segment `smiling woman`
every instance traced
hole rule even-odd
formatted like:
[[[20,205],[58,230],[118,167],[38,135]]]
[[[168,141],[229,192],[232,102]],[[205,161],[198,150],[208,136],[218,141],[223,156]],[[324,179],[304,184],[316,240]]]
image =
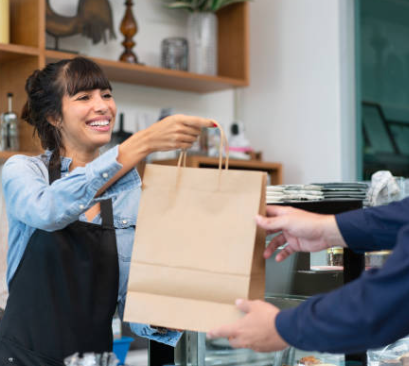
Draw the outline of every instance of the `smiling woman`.
[[[64,60],[57,63],[48,65],[43,71],[36,71],[27,81],[26,90],[29,96],[29,100],[24,107],[22,117],[28,122],[34,126],[40,138],[43,148],[53,150],[50,165],[58,164],[59,156],[62,151],[69,156],[75,151],[87,149],[98,155],[97,149],[109,142],[113,126],[115,122],[116,106],[112,94],[112,88],[109,81],[96,63],[84,58],[76,58],[72,60]],[[37,104],[39,108],[30,108],[34,101],[43,102]],[[91,135],[91,130],[98,133]]]
[[[198,117],[178,115],[168,117],[145,130],[134,134],[122,143],[99,155],[99,148],[108,143],[115,123],[116,107],[110,83],[96,63],[84,58],[77,58],[47,65],[43,70],[36,70],[25,83],[28,99],[21,116],[34,127],[46,152],[38,157],[15,155],[4,164],[2,180],[9,224],[7,281],[9,288],[9,296],[4,316],[0,324],[0,364],[49,365],[63,365],[64,358],[76,352],[103,352],[112,350],[112,318],[117,306],[122,318],[141,186],[141,180],[134,166],[148,154],[155,151],[189,148],[197,138],[202,128],[214,126],[210,120]],[[131,329],[139,335],[174,345],[181,335],[175,331],[168,331],[164,335],[148,325],[131,324]]]

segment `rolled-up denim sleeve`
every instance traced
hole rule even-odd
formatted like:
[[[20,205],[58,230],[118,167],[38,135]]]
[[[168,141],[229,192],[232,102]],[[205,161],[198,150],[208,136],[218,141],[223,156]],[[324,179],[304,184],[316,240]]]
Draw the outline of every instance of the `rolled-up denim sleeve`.
[[[176,346],[183,333],[182,332],[172,331],[168,330],[165,334],[160,334],[154,329],[147,325],[143,324],[133,323],[129,323],[130,327],[133,332],[139,336],[165,344],[174,347]]]
[[[50,185],[47,177],[42,169],[28,157],[20,155],[14,156],[8,160],[3,168],[2,181],[8,214],[29,226],[48,231],[53,231],[61,229],[78,219],[80,215],[98,201],[110,198],[124,191],[134,189],[140,185],[140,177],[134,168],[112,185],[99,197],[95,199],[96,194],[123,166],[117,161],[118,153],[118,147],[116,146],[85,166],[76,168],[66,176],[57,180]]]
[[[173,331],[169,330],[164,334],[159,333],[157,330],[146,324],[134,323],[128,323],[132,332],[141,337],[158,342],[163,343],[170,346],[175,347],[183,334],[183,332]],[[121,296],[118,305],[118,312],[121,319],[123,319],[124,308],[125,302],[125,296]]]

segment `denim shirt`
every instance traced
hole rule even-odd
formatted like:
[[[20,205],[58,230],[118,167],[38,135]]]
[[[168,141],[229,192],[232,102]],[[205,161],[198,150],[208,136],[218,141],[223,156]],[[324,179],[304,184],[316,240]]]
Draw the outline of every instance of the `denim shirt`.
[[[88,222],[85,212],[97,202],[107,199],[112,198],[113,206],[114,223],[116,235],[119,267],[119,282],[118,305],[119,314],[122,319],[125,304],[128,278],[134,238],[137,213],[141,191],[141,180],[136,170],[133,169],[113,184],[101,195],[97,199],[95,196],[99,189],[121,169],[122,165],[117,162],[118,147],[115,146],[84,167],[77,167],[69,173],[69,167],[72,160],[66,157],[61,158],[61,178],[49,185],[48,164],[52,152],[47,151],[42,155],[31,157],[20,155],[16,155],[7,160],[2,170],[2,180],[9,227],[7,265],[7,283],[9,283],[15,273],[32,234],[38,229],[52,232],[63,228],[77,220]],[[130,328],[137,335],[174,346],[175,346],[182,333],[169,331],[165,334],[160,334],[148,325],[131,323]],[[102,223],[100,213],[91,221],[97,225]]]

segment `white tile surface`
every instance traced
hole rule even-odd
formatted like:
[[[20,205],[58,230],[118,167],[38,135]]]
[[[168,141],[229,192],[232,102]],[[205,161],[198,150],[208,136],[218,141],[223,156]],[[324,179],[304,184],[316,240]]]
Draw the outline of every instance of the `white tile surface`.
[[[125,363],[126,366],[148,366],[148,352],[147,348],[142,350],[135,350],[129,351],[126,358]]]

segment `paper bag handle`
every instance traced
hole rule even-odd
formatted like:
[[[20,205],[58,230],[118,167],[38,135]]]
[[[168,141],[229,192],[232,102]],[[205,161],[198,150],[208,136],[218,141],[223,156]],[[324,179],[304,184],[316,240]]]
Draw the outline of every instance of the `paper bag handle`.
[[[225,169],[228,170],[229,160],[229,147],[227,139],[224,131],[220,124],[216,121],[214,120],[210,120],[219,128],[220,132],[220,138],[221,136],[219,147],[219,170],[223,169],[222,168],[223,154],[223,146],[225,149],[226,156],[225,161]],[[179,157],[177,166],[179,167],[182,166],[186,166],[186,161],[187,155],[186,150],[181,150]]]

